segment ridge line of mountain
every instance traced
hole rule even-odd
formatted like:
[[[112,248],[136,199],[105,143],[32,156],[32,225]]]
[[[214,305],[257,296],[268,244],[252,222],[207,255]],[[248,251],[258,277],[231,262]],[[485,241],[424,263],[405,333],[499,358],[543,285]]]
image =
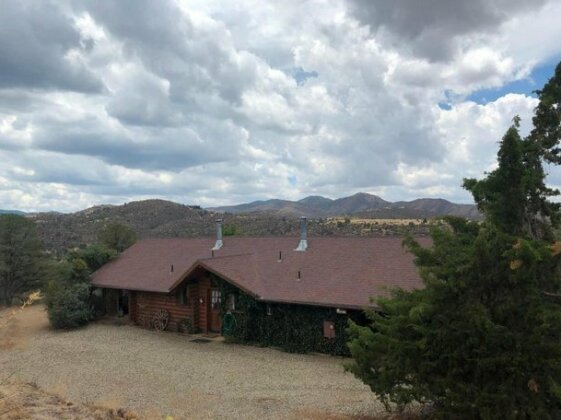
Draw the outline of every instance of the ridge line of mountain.
[[[333,199],[317,195],[309,196],[296,201],[280,199],[261,200],[234,205],[211,207],[204,209],[212,212],[237,214],[260,213],[268,213],[273,215],[286,216],[329,217],[357,215],[367,218],[416,218],[435,217],[449,215],[459,216],[478,220],[481,216],[475,205],[454,203],[440,198],[422,198],[409,201],[401,201],[393,202],[385,200],[376,195],[365,193],[357,193],[350,196]],[[17,210],[0,210],[0,214],[15,214],[33,216],[41,214],[57,214],[57,212],[38,212],[28,213]],[[172,204],[184,205],[170,201],[157,199],[150,199],[121,204],[125,206],[134,203],[148,203],[154,201],[160,201]],[[113,205],[99,205],[67,214],[70,215],[102,208],[117,207]],[[200,206],[186,206],[200,209]]]
[[[441,198],[423,198],[407,201],[390,202],[376,195],[365,193],[357,193],[351,196],[334,199],[321,196],[309,196],[297,201],[278,199],[260,200],[236,205],[212,207],[207,209],[215,212],[239,214],[264,212],[288,216],[329,217],[352,215],[361,215],[374,217],[378,214],[389,214],[393,211],[398,216],[402,213],[404,217],[409,214],[411,218],[453,215],[476,219],[481,217],[475,205],[471,204],[457,204]]]

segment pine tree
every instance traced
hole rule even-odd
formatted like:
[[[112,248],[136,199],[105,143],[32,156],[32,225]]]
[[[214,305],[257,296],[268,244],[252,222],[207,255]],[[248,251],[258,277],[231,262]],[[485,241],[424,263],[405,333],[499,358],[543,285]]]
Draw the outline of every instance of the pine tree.
[[[33,289],[39,285],[42,279],[41,267],[44,259],[42,246],[37,234],[34,222],[22,216],[10,215],[0,215],[0,305],[10,305],[14,298]]]
[[[131,246],[136,242],[137,238],[136,232],[128,226],[116,222],[108,224],[98,235],[98,242],[108,248],[116,251],[119,253]]]
[[[522,141],[518,132],[516,123],[506,133],[502,140],[498,154],[498,169],[488,174],[486,179],[479,181],[472,179],[467,179],[463,182],[465,188],[471,191],[479,208],[485,215],[488,221],[500,227],[505,231],[515,234],[521,234],[525,227],[526,184],[524,163],[522,159]]]
[[[543,162],[558,163],[561,121],[559,117],[561,63],[554,78],[539,93],[540,102],[534,118],[534,129],[527,138],[521,140],[518,130],[518,117],[502,139],[497,158],[499,166],[482,180],[465,180],[464,185],[473,195],[485,218],[483,224],[449,217],[447,227],[432,229],[432,248],[424,248],[410,237],[404,242],[412,253],[426,287],[410,292],[396,290],[388,297],[377,300],[377,310],[367,312],[370,326],[351,324],[349,345],[354,361],[347,367],[369,386],[388,407],[392,403],[402,406],[412,402],[429,403],[438,418],[470,418],[477,419],[514,418],[561,419],[561,243],[554,241],[554,232],[559,220],[559,206],[547,199],[559,193],[546,186]]]

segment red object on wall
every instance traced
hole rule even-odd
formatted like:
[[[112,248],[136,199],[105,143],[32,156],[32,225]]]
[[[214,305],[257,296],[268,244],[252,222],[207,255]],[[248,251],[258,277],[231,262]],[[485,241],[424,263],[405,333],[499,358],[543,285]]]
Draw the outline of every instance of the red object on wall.
[[[327,338],[333,339],[336,337],[334,323],[331,321],[324,321],[323,324],[323,329],[324,337]]]

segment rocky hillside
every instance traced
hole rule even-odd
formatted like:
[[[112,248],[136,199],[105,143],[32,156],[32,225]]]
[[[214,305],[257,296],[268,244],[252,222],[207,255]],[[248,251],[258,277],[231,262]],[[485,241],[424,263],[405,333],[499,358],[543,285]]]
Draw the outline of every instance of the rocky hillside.
[[[244,214],[220,213],[195,206],[190,206],[162,200],[145,200],[114,206],[106,205],[93,207],[79,212],[67,214],[53,213],[37,213],[26,216],[35,220],[42,239],[47,249],[60,256],[67,249],[91,243],[95,241],[99,231],[110,222],[119,222],[130,226],[142,237],[190,237],[211,236],[215,235],[215,218],[224,218],[225,232],[248,236],[266,235],[283,236],[297,236],[299,232],[298,217],[290,214],[286,215],[264,211]],[[309,221],[309,231],[311,236],[336,235],[368,236],[385,235],[400,235],[408,231],[418,234],[428,234],[428,223],[392,223],[367,220],[356,222],[347,218],[330,219],[326,218],[314,218]]]
[[[456,204],[443,199],[419,199],[411,201],[389,202],[375,195],[364,193],[359,193],[351,196],[340,198],[335,200],[320,196],[310,196],[298,201],[280,200],[276,199],[260,201],[237,205],[212,208],[213,211],[237,214],[266,212],[279,215],[284,215],[316,217],[332,217],[346,215],[360,215],[365,217],[382,218],[430,218],[451,215],[464,217],[477,220],[481,216],[474,205]]]
[[[271,200],[251,203],[238,206],[204,209],[199,206],[190,206],[163,200],[147,200],[127,203],[122,205],[101,205],[71,214],[53,213],[30,213],[25,216],[35,220],[45,246],[54,253],[60,255],[68,249],[94,242],[99,231],[110,222],[119,222],[131,227],[142,237],[197,237],[215,235],[215,218],[223,218],[227,233],[239,235],[299,235],[298,217],[304,215],[310,217],[309,226],[310,235],[387,235],[402,234],[408,231],[418,234],[427,234],[431,219],[442,215],[454,215],[477,219],[479,215],[474,206],[456,204],[440,199],[422,199],[406,202],[391,203],[373,195],[361,193],[335,200],[319,196],[311,196],[296,202],[284,200]]]
[[[266,215],[251,216],[241,215],[224,215],[202,209],[198,206],[190,206],[162,200],[144,200],[116,206],[105,205],[92,207],[85,210],[70,214],[38,213],[27,216],[36,221],[40,235],[46,247],[54,252],[59,254],[70,248],[94,242],[99,231],[110,222],[118,222],[130,226],[142,237],[187,237],[212,236],[215,232],[215,219],[219,217],[224,219],[224,223],[237,233],[248,235],[258,235],[267,234],[276,235],[297,234],[298,224],[296,218],[288,218]]]

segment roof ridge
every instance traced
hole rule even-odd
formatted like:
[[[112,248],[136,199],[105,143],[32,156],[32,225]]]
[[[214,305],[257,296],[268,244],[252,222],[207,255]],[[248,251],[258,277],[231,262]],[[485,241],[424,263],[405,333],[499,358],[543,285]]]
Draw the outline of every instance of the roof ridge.
[[[218,256],[213,256],[201,258],[197,258],[196,262],[200,261],[204,261],[220,259],[224,259],[233,257],[248,256],[252,256],[255,254],[252,252],[246,252],[244,253],[234,254]]]
[[[365,236],[355,236],[333,235],[326,236],[309,234],[308,237],[317,240],[355,240],[359,241],[382,240],[403,240],[406,235],[399,234],[395,235]],[[136,243],[147,241],[172,241],[176,240],[185,241],[215,241],[215,236],[203,236],[199,237],[147,237],[138,239]],[[265,239],[288,240],[296,240],[300,237],[297,235],[284,236],[264,235],[248,235],[246,236],[229,236],[224,239],[225,245],[228,240],[240,240]],[[416,235],[412,235],[413,238],[430,238],[429,235],[418,234]]]

